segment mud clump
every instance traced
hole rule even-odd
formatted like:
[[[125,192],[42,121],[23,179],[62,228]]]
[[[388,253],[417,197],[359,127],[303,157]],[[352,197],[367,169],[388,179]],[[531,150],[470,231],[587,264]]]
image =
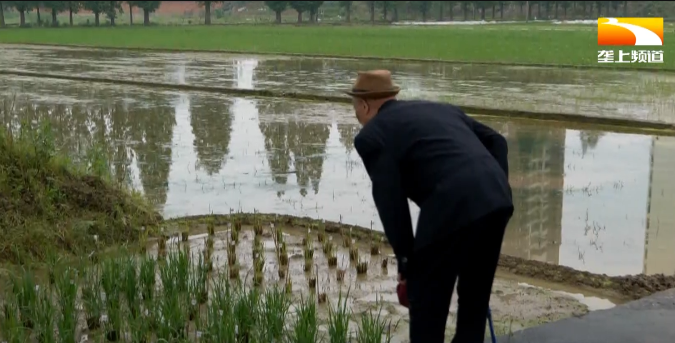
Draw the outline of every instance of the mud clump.
[[[513,274],[535,278],[543,280],[576,286],[586,287],[603,290],[608,290],[628,299],[633,300],[675,287],[675,276],[666,276],[662,274],[654,275],[646,275],[642,274],[623,276],[610,276],[603,274],[596,274],[584,271],[576,270],[566,266],[554,265],[542,262],[522,259],[510,256],[502,255],[499,262],[499,267]]]
[[[0,262],[21,263],[44,260],[48,255],[79,254],[88,253],[101,246],[137,240],[142,227],[159,223],[162,218],[139,196],[107,180],[107,162],[103,163],[101,158],[76,164],[57,154],[49,126],[37,129],[25,124],[16,132],[0,127],[0,214],[0,237]]]

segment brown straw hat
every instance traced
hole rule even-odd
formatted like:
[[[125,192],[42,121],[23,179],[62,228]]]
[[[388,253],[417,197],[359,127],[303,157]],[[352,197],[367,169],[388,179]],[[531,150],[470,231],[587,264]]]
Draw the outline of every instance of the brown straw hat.
[[[371,71],[359,72],[356,80],[352,89],[345,93],[353,97],[365,99],[373,99],[384,98],[396,95],[400,92],[400,87],[394,84],[393,84],[390,71],[386,70],[373,70]]]

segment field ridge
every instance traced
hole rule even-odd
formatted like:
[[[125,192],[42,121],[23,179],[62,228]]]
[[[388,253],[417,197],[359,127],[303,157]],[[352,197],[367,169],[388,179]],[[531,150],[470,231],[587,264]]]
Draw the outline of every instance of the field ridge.
[[[346,96],[323,95],[277,91],[261,89],[246,89],[227,87],[203,86],[184,84],[174,84],[123,79],[96,78],[85,76],[41,73],[17,70],[8,70],[0,69],[0,75],[11,75],[29,77],[58,79],[76,81],[131,85],[143,87],[152,87],[178,90],[210,92],[248,96],[287,98],[299,100],[331,102],[336,103],[351,103],[351,99]],[[458,106],[468,114],[478,115],[515,118],[593,124],[603,125],[620,129],[628,129],[633,132],[652,132],[657,129],[659,135],[675,135],[675,124],[635,119],[615,118],[564,113],[543,112],[479,107],[475,106],[464,106],[458,103]]]

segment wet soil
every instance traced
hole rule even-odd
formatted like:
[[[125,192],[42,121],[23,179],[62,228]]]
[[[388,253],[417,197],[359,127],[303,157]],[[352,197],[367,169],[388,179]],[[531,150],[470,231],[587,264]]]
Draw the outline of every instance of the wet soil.
[[[499,264],[500,270],[513,274],[580,288],[585,288],[607,296],[611,298],[620,298],[628,300],[638,299],[648,295],[675,287],[675,276],[668,276],[660,274],[654,275],[645,275],[609,276],[576,270],[568,267],[514,257],[502,254]],[[276,220],[288,226],[296,228],[307,228],[316,227],[320,221],[309,218],[302,218],[283,215],[261,214],[239,214],[245,224],[252,224],[256,217],[265,222],[271,222]],[[347,231],[351,228],[354,239],[369,239],[374,236],[376,240],[384,237],[383,233],[362,227],[325,221],[326,232],[333,234],[340,234]],[[204,221],[209,216],[196,216],[179,220]],[[228,219],[227,215],[213,217],[219,222],[225,223]],[[180,219],[171,219],[168,223],[176,222]],[[393,258],[391,265],[396,262]]]

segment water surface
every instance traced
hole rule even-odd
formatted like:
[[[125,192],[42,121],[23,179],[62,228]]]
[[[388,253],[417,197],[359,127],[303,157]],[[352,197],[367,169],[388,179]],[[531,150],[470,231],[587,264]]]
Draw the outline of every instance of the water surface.
[[[113,50],[61,48],[11,45],[1,45],[0,68],[37,72],[70,74],[81,76],[190,84],[194,85],[277,90],[316,94],[339,95],[350,87],[359,70],[390,69],[403,89],[401,97],[450,101],[459,105],[491,108],[577,114],[592,116],[628,118],[675,123],[672,109],[675,105],[675,74],[631,71],[587,70],[438,63],[422,63],[341,59],[328,59],[270,56],[254,56],[200,53],[156,53]],[[241,78],[248,78],[249,82],[241,82]]]
[[[166,217],[214,213],[227,213],[232,209],[283,213],[342,221],[382,230],[370,192],[369,179],[353,146],[353,137],[359,130],[348,105],[218,96],[212,94],[152,90],[152,89],[27,78],[0,77],[0,93],[7,98],[16,93],[17,116],[1,118],[6,123],[51,121],[59,148],[74,155],[85,151],[93,145],[103,147],[111,158],[115,177],[144,192]],[[675,138],[613,133],[593,129],[577,130],[535,122],[488,119],[484,121],[507,137],[510,148],[511,181],[517,210],[506,233],[503,253],[611,275],[646,273],[675,274],[675,225],[675,183],[672,176],[675,165]],[[251,78],[242,77],[239,82],[243,86],[251,83]],[[414,219],[419,210],[411,204]]]

